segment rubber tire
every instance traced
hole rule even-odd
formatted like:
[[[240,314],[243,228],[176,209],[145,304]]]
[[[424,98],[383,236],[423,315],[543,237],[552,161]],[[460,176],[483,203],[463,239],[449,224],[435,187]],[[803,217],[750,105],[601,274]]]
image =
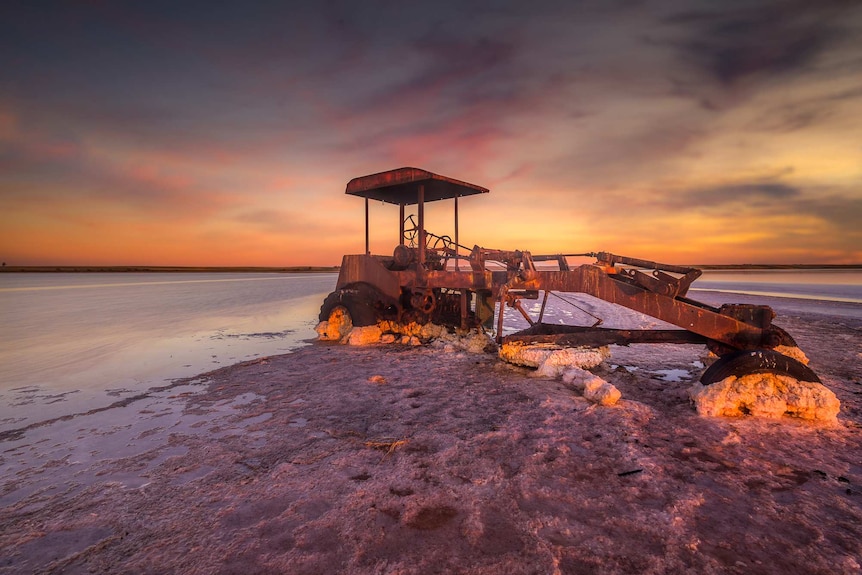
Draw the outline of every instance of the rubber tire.
[[[730,353],[722,356],[711,365],[703,374],[700,379],[701,383],[707,385],[721,381],[730,376],[740,377],[745,375],[759,373],[772,373],[789,376],[798,380],[803,381],[820,383],[818,376],[808,367],[796,360],[773,350],[744,350]]]
[[[331,313],[334,308],[338,306],[342,306],[347,309],[354,327],[361,327],[377,324],[377,314],[374,308],[374,301],[360,291],[345,288],[331,293],[325,299],[320,311],[319,318],[320,321],[328,321]]]

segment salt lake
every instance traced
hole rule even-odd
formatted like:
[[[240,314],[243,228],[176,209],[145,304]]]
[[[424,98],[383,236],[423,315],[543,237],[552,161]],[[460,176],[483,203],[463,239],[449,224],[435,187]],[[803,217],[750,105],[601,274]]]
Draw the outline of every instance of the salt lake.
[[[0,431],[106,404],[164,383],[263,356],[289,352],[314,337],[320,303],[334,287],[337,274],[123,273],[42,274],[7,273],[0,276]]]

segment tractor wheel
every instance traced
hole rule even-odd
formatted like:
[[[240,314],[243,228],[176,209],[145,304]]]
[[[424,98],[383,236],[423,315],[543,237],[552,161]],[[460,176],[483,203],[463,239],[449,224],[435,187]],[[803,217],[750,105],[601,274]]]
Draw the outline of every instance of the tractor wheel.
[[[718,382],[730,376],[740,377],[748,374],[759,373],[771,373],[789,376],[798,380],[803,381],[820,383],[818,376],[808,367],[796,360],[773,350],[747,350],[733,352],[722,356],[711,365],[700,378],[701,383],[707,385]]]
[[[367,286],[348,286],[329,294],[322,305],[319,317],[320,321],[329,321],[333,312],[342,313],[346,312],[353,326],[359,327],[373,325],[377,322],[378,316],[375,306],[377,299],[372,289]],[[343,307],[343,311],[337,309]]]

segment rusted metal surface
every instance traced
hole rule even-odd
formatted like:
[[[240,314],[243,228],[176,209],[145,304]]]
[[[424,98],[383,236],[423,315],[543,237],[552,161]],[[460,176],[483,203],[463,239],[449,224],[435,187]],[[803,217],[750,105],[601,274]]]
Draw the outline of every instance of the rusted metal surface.
[[[707,337],[684,330],[635,330],[600,328],[581,326],[568,326],[544,324],[537,323],[527,329],[503,338],[504,343],[516,342],[530,344],[552,343],[567,347],[588,346],[592,347],[612,344],[623,345],[638,343],[662,343],[687,344],[706,343]]]
[[[528,251],[490,249],[478,246],[471,248],[458,245],[458,214],[455,210],[455,240],[425,230],[424,203],[489,192],[483,187],[413,168],[401,168],[351,180],[346,189],[348,194],[398,205],[400,242],[391,255],[345,255],[336,290],[355,289],[356,285],[368,286],[361,292],[375,294],[366,304],[383,318],[422,322],[433,321],[464,329],[477,325],[492,326],[495,305],[498,309],[497,341],[502,341],[502,313],[506,305],[520,312],[533,327],[504,339],[510,341],[556,343],[567,345],[603,345],[607,343],[645,343],[649,342],[706,343],[721,353],[734,350],[769,349],[792,338],[771,322],[774,315],[768,306],[728,305],[718,309],[686,297],[690,286],[701,274],[701,270],[603,252],[533,255]],[[572,326],[550,329],[541,321],[549,292],[583,293],[648,315],[681,328],[676,330],[611,330],[598,328],[599,319],[591,326]],[[520,303],[522,299],[535,299],[544,292],[541,316],[535,321]],[[596,262],[571,268],[567,258],[577,256],[593,256]],[[416,204],[418,223],[412,215],[405,217],[404,206]]]
[[[530,281],[518,281],[517,277],[511,284],[512,288],[535,289],[563,292],[585,293],[605,301],[637,311],[725,344],[736,349],[749,349],[766,345],[764,330],[766,326],[749,324],[705,306],[697,305],[689,300],[647,290],[641,286],[618,279],[604,271],[602,267],[587,264],[565,272],[537,272]]]
[[[347,185],[346,190],[347,194],[398,205],[414,205],[419,203],[418,186],[423,184],[425,193],[424,201],[429,202],[490,192],[486,188],[416,168],[406,167],[352,179]]]
[[[386,260],[377,256],[359,255],[345,255],[342,260],[336,291],[356,283],[367,283],[374,286],[383,293],[397,300],[401,293],[401,285],[399,276],[394,274],[385,267]]]

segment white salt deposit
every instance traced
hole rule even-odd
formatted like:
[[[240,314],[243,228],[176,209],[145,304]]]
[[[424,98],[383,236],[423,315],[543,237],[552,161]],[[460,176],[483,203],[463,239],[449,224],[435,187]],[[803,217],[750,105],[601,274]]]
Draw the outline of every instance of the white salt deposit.
[[[562,375],[562,380],[568,387],[579,392],[589,401],[603,405],[615,405],[621,397],[621,393],[616,387],[599,377],[586,370],[573,366],[569,366]]]
[[[340,341],[346,337],[350,333],[353,328],[352,320],[349,314],[345,308],[341,306],[337,306],[331,312],[328,321],[323,321],[318,324],[315,329],[319,336],[319,339],[323,341]]]
[[[372,325],[374,326],[353,327],[346,338],[349,345],[359,346],[376,344],[381,342],[382,331],[378,325]]]
[[[706,386],[696,382],[689,392],[699,414],[709,416],[737,416],[748,415],[767,418],[779,418],[786,416],[818,421],[835,422],[840,409],[840,402],[834,393],[820,383],[799,381],[789,376],[766,373],[745,375],[741,377],[731,376],[719,382]]]
[[[344,313],[343,308],[335,308],[328,321],[320,322],[316,328],[320,341],[337,341],[354,346],[362,346],[378,344],[391,344],[398,343],[402,345],[419,346],[430,342],[448,352],[463,351],[471,353],[483,353],[495,350],[497,346],[487,334],[480,330],[452,333],[446,327],[432,323],[420,325],[414,322],[407,324],[390,321],[380,321],[374,326],[354,327],[348,314]]]
[[[558,377],[565,371],[567,367],[574,366],[587,369],[597,366],[610,355],[608,347],[594,348],[560,348],[552,344],[537,344],[523,345],[515,343],[502,345],[499,355],[503,360],[513,364],[537,368],[537,375],[549,377]]]
[[[776,346],[775,351],[792,358],[798,361],[804,365],[809,365],[809,360],[803,351],[799,347],[793,346]]]
[[[513,364],[537,368],[533,375],[540,377],[556,378],[562,376],[562,380],[573,389],[580,391],[587,400],[603,405],[615,405],[622,395],[616,387],[585,369],[596,367],[610,355],[609,347],[593,348],[561,348],[546,344],[527,345],[511,344],[504,344],[499,353],[500,357],[506,361]]]

